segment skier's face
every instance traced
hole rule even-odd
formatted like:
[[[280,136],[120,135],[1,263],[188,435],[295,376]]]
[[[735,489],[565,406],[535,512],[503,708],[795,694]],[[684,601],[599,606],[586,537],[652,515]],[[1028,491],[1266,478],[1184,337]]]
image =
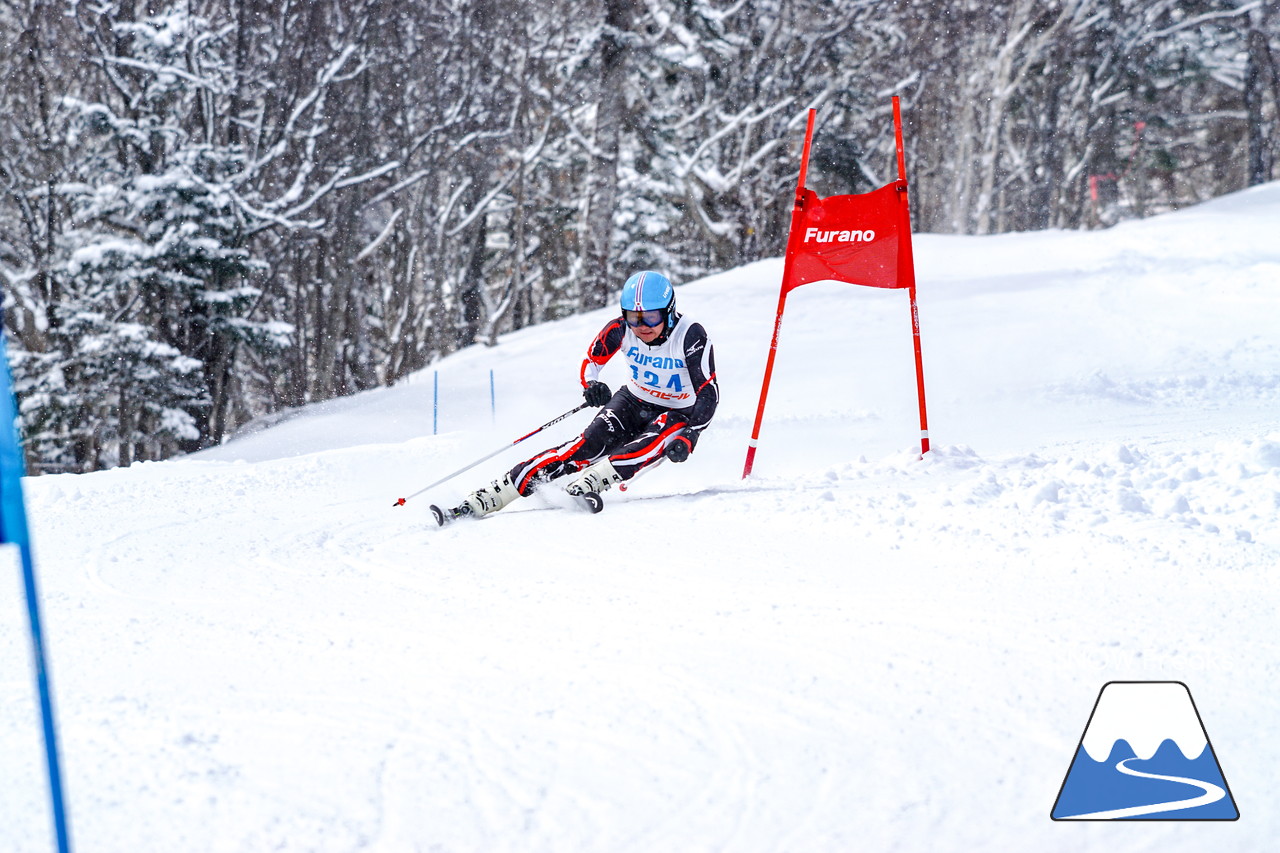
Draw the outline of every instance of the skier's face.
[[[650,343],[661,335],[665,326],[665,312],[661,310],[631,310],[623,309],[623,319],[637,336],[645,343]]]
[[[659,337],[663,332],[665,328],[665,323],[660,323],[656,326],[650,326],[640,325],[631,327],[634,334],[641,340],[646,343],[650,343]]]

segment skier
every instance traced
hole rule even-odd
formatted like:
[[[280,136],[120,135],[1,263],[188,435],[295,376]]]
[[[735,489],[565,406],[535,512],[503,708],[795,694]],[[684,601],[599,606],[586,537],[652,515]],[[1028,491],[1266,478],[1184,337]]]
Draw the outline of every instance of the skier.
[[[702,326],[677,313],[674,290],[666,275],[645,270],[629,277],[620,292],[621,316],[609,321],[591,343],[579,374],[586,403],[602,407],[580,436],[515,465],[503,478],[470,494],[451,516],[481,516],[492,514],[551,480],[572,474],[565,490],[574,495],[597,494],[631,478],[664,457],[676,463],[686,460],[715,412],[719,397],[712,346]],[[631,373],[626,385],[614,393],[599,378],[603,366],[616,354],[621,352]]]

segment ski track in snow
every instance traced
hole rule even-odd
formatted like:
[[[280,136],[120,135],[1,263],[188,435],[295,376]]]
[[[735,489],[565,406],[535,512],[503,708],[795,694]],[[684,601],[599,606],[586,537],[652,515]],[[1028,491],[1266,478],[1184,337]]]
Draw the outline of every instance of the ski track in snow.
[[[184,460],[26,482],[77,851],[776,851],[1198,850],[1224,845],[1221,824],[1057,824],[1047,817],[1099,687],[1110,680],[1180,680],[1190,685],[1243,815],[1226,844],[1232,850],[1270,850],[1280,818],[1260,803],[1280,785],[1276,566],[1280,564],[1280,340],[1276,335],[1280,184],[1105,232],[917,238],[921,320],[934,452],[919,460],[908,310],[903,293],[810,284],[791,297],[753,479],[739,479],[777,299],[776,258],[680,287],[680,302],[713,336],[723,405],[688,463],[664,466],[590,516],[551,490],[487,519],[436,528],[426,506],[454,502],[516,461],[581,430],[586,413],[399,508],[391,502],[570,407],[580,354],[608,311],[526,329],[440,362],[441,436],[431,436],[431,370],[391,388],[308,408],[225,446]],[[21,596],[0,596],[0,853],[48,849],[48,811]],[[497,371],[499,411],[489,411],[488,369]]]

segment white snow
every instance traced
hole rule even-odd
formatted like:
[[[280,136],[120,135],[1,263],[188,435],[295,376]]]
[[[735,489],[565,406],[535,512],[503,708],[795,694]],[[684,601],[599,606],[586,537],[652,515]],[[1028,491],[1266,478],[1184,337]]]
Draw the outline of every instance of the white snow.
[[[1270,849],[1280,834],[1280,635],[1275,631],[1280,522],[1280,183],[1180,212],[1099,232],[916,237],[919,295],[933,452],[920,461],[907,294],[820,283],[791,293],[754,478],[739,479],[772,327],[781,261],[767,260],[679,287],[680,307],[707,327],[715,343],[723,407],[689,462],[653,470],[592,517],[550,491],[484,521],[434,528],[427,504],[455,502],[517,461],[581,430],[585,412],[398,509],[392,503],[576,405],[580,355],[609,310],[524,330],[440,362],[439,435],[432,435],[433,368],[396,387],[327,403],[194,458],[87,475],[26,480],[75,846],[78,851],[1181,851]],[[1190,689],[1242,816],[1238,823],[1061,824],[1048,817],[1101,686],[1115,680],[1183,681]],[[24,610],[16,571],[0,613],[0,852],[51,849],[52,837]],[[490,412],[489,370],[495,371],[497,414]]]

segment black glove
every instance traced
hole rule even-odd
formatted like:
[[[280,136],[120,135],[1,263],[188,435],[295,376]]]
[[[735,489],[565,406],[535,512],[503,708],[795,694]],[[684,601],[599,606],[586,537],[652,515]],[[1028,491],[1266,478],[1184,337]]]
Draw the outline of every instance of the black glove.
[[[671,461],[675,463],[680,463],[688,459],[690,453],[692,448],[692,444],[687,436],[681,431],[667,447],[664,452],[666,457]]]
[[[583,394],[586,403],[592,406],[602,406],[609,402],[613,394],[605,383],[597,381],[590,381],[584,389]]]

